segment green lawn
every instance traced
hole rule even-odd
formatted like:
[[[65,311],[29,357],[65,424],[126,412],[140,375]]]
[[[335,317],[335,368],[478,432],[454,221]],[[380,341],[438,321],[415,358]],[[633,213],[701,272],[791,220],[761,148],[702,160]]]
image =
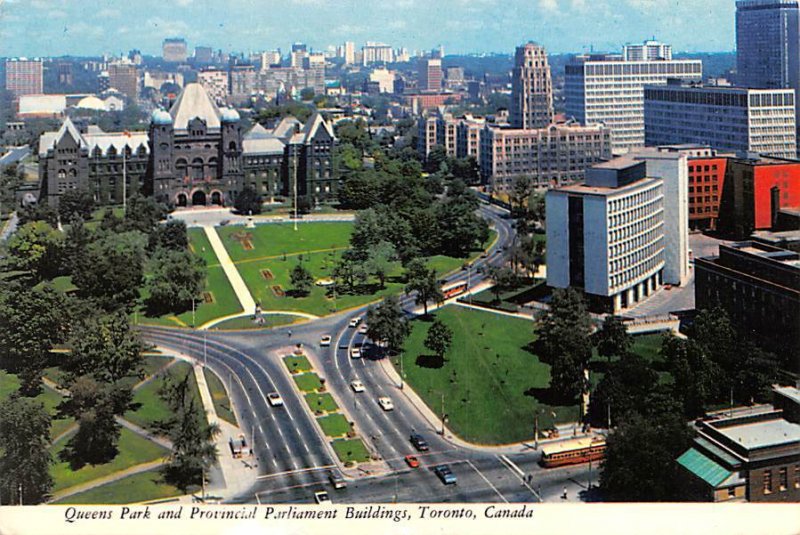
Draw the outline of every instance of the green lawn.
[[[370,460],[370,455],[367,449],[361,439],[355,438],[357,439],[342,439],[334,440],[332,443],[333,448],[340,460],[345,463],[352,462],[365,462]]]
[[[53,418],[51,422],[50,436],[51,440],[57,437],[70,427],[74,422],[74,418],[55,418],[56,408],[61,402],[63,398],[60,394],[42,385],[42,390],[40,394],[32,399],[43,404],[46,410]],[[20,382],[17,376],[0,369],[0,401],[4,401],[14,392],[18,390]]]
[[[158,376],[137,390],[134,395],[133,402],[142,404],[137,410],[124,413],[126,419],[144,428],[149,428],[154,422],[169,418],[172,412],[168,405],[159,395],[159,390],[164,383],[164,376]],[[179,362],[166,371],[170,376],[178,380],[183,379],[188,374],[190,375],[189,382],[191,390],[195,399],[195,403],[201,413],[205,414],[196,384],[191,365],[185,362]]]
[[[253,228],[247,228],[243,226],[235,226],[217,227],[217,231],[231,258],[235,263],[242,260],[293,254],[319,250],[347,248],[354,224],[350,222],[314,222],[312,223],[298,223],[298,231],[293,231],[293,224],[267,224],[257,225]],[[249,235],[253,248],[246,251],[241,241],[234,238],[234,236]]]
[[[140,437],[127,429],[122,428],[118,446],[119,450],[117,455],[111,462],[100,465],[86,465],[78,470],[73,471],[67,462],[58,460],[58,454],[66,444],[66,440],[60,442],[50,449],[55,463],[51,467],[51,471],[54,481],[54,492],[93,480],[136,465],[156,460],[168,454],[166,449],[146,439]]]
[[[214,405],[218,417],[234,425],[238,425],[235,414],[232,409],[229,397],[220,378],[209,368],[204,368],[204,373]]]
[[[549,366],[542,363],[526,348],[535,338],[531,321],[455,306],[446,306],[434,314],[453,330],[453,344],[442,363],[424,347],[423,342],[431,323],[420,320],[414,321],[412,332],[405,345],[403,363],[407,381],[436,413],[440,413],[444,394],[444,411],[448,416],[448,427],[462,438],[476,443],[491,444],[509,443],[531,439],[533,435],[534,416],[538,411],[540,428],[545,430],[555,422],[575,421],[578,417],[578,407],[548,404]],[[392,359],[399,370],[399,357]]]
[[[284,362],[288,369],[292,372],[306,372],[311,370],[312,368],[308,360],[305,356],[295,356],[292,355],[284,357]]]
[[[330,394],[326,393],[321,394],[313,393],[305,394],[306,401],[313,412],[321,411],[328,412],[336,411],[338,407]]]
[[[208,267],[219,265],[219,261],[211,245],[203,228],[194,227],[187,229],[187,234],[189,241],[190,250],[196,255],[204,259]]]
[[[346,435],[351,430],[351,426],[347,420],[343,415],[337,413],[318,418],[317,421],[325,434],[330,437],[334,438]]]
[[[226,320],[211,327],[212,330],[237,330],[264,329],[279,326],[288,325],[300,321],[304,319],[297,316],[282,314],[262,314],[263,323],[255,323],[251,316],[243,316]]]
[[[182,495],[180,490],[161,481],[161,476],[158,471],[154,470],[132,475],[117,481],[100,486],[82,493],[76,494],[54,502],[54,504],[122,504],[143,502]]]
[[[293,377],[299,389],[304,392],[312,392],[320,390],[322,386],[322,384],[318,376],[314,373],[303,373]]]

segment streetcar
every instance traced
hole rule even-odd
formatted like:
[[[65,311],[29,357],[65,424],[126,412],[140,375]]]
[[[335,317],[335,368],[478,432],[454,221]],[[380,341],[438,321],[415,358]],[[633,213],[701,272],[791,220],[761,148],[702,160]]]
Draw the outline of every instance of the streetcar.
[[[540,464],[546,468],[597,461],[604,458],[606,447],[605,439],[598,437],[581,437],[583,438],[572,439],[542,446],[542,456]]]

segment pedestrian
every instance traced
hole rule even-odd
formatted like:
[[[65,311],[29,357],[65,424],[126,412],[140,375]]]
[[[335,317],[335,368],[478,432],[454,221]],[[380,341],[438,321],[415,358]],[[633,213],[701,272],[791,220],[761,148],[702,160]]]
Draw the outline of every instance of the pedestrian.
[[[562,499],[566,500],[568,495],[567,493],[567,489],[565,486],[563,489]]]
[[[287,333],[289,338],[293,337],[292,336],[292,331],[290,328]]]

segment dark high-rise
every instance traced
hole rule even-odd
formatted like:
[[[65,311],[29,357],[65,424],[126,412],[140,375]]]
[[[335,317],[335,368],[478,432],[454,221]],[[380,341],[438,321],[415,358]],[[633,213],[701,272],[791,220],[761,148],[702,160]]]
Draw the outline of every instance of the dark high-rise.
[[[553,105],[551,75],[546,51],[543,47],[531,42],[516,48],[515,61],[512,77],[512,94],[510,114],[510,121],[513,128],[532,129],[547,127],[552,121],[553,115]]]

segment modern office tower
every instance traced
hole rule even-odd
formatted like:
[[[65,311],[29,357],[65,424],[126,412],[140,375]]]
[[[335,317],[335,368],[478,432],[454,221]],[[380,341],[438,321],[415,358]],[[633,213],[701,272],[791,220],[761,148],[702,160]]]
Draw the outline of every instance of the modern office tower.
[[[355,43],[351,41],[346,41],[342,46],[342,56],[344,60],[345,65],[353,65],[355,62]]]
[[[210,98],[217,104],[224,103],[229,93],[229,77],[227,71],[219,69],[209,69],[198,72],[197,77],[197,82],[203,87]]]
[[[644,111],[646,145],[691,144],[705,144],[719,150],[751,152],[779,157],[795,158],[797,148],[795,114],[795,95],[792,89],[754,89],[723,87],[703,87],[670,84],[657,87],[649,86],[645,88]]]
[[[737,0],[736,5],[737,79],[738,85],[750,88],[790,88],[796,91],[796,124],[800,138],[800,0]]]
[[[448,113],[434,113],[429,115],[421,117],[418,122],[418,143],[417,148],[421,157],[426,158],[437,145],[444,148],[448,156],[455,158],[474,157],[479,163],[480,159],[480,143],[482,132],[487,123],[483,117],[473,117],[470,113],[460,117],[454,117]]]
[[[136,65],[126,60],[108,64],[108,75],[110,87],[119,91],[132,99],[138,98],[139,92],[139,72]]]
[[[141,51],[137,49],[131,49],[128,54],[128,59],[133,63],[138,66],[143,64],[143,57]]]
[[[390,63],[394,61],[394,53],[392,47],[384,43],[368,42],[362,47],[362,65],[367,66],[376,63]]]
[[[698,60],[625,61],[621,56],[603,55],[583,55],[576,58],[565,67],[565,84],[566,114],[587,125],[602,124],[611,129],[613,152],[619,154],[645,145],[644,111],[644,85],[665,85],[668,79],[673,78],[699,82],[702,78],[702,62]]]
[[[672,60],[672,50],[670,45],[651,40],[648,40],[641,44],[628,44],[623,47],[623,59],[626,61],[645,61],[668,60]]]
[[[691,230],[716,230],[719,216],[720,201],[725,183],[725,177],[728,159],[725,154],[720,154],[706,146],[704,153],[691,155],[688,164],[688,192],[689,226]]]
[[[410,61],[410,55],[408,49],[403,47],[401,47],[394,50],[394,61],[400,63],[406,63]]]
[[[6,70],[5,83],[5,88],[12,93],[16,98],[22,95],[37,94],[43,94],[43,62],[39,59],[16,58],[6,59],[5,66]]]
[[[234,103],[240,102],[248,98],[253,94],[255,87],[255,67],[251,65],[235,65],[230,67],[229,78],[229,92]]]
[[[280,50],[271,50],[260,53],[261,70],[266,70],[270,68],[275,66],[279,67],[282,59]]]
[[[442,88],[442,82],[443,76],[441,59],[437,58],[429,58],[421,61],[419,69],[419,78],[418,89],[421,91],[440,91]]]
[[[184,38],[168,38],[163,40],[162,49],[162,56],[164,61],[181,63],[186,61],[188,56],[187,44]]]
[[[612,157],[609,130],[600,124],[586,127],[575,124],[553,124],[545,128],[533,129],[517,129],[488,124],[481,133],[479,162],[483,181],[490,185],[492,192],[508,192],[518,176],[528,175],[538,187],[546,187],[583,180],[585,169],[598,162]]]
[[[211,47],[203,46],[196,46],[194,52],[194,59],[196,64],[204,65],[212,63],[213,59],[213,50]]]
[[[800,351],[800,255],[796,252],[753,241],[719,245],[719,255],[695,259],[695,294],[696,308],[710,310],[717,306],[723,307],[736,330],[751,336],[762,345],[785,359],[785,365],[794,371],[800,371],[800,361],[797,357]],[[550,252],[548,241],[548,257]]]
[[[71,86],[73,82],[73,64],[70,62],[60,62],[57,65],[58,79],[59,85]]]
[[[613,313],[629,308],[655,293],[663,283],[667,243],[665,220],[665,192],[663,179],[648,176],[646,162],[625,157],[598,164],[586,170],[586,182],[549,190],[546,194],[547,245],[547,285],[556,288],[575,287],[585,292],[592,309]]]
[[[305,59],[308,55],[307,45],[303,43],[294,43],[291,50],[290,57],[290,66],[297,68],[303,68]]]
[[[303,67],[307,72],[307,87],[311,87],[319,94],[324,93],[325,87],[325,57],[323,53],[310,53],[304,60]]]
[[[551,75],[546,52],[543,46],[530,42],[516,48],[515,61],[512,77],[512,94],[510,110],[512,127],[522,129],[544,128],[552,122],[553,114],[553,105]]]
[[[395,93],[395,87],[394,87],[396,75],[395,71],[388,70],[384,67],[380,67],[372,70],[369,75],[368,84],[376,88],[378,93]]]

